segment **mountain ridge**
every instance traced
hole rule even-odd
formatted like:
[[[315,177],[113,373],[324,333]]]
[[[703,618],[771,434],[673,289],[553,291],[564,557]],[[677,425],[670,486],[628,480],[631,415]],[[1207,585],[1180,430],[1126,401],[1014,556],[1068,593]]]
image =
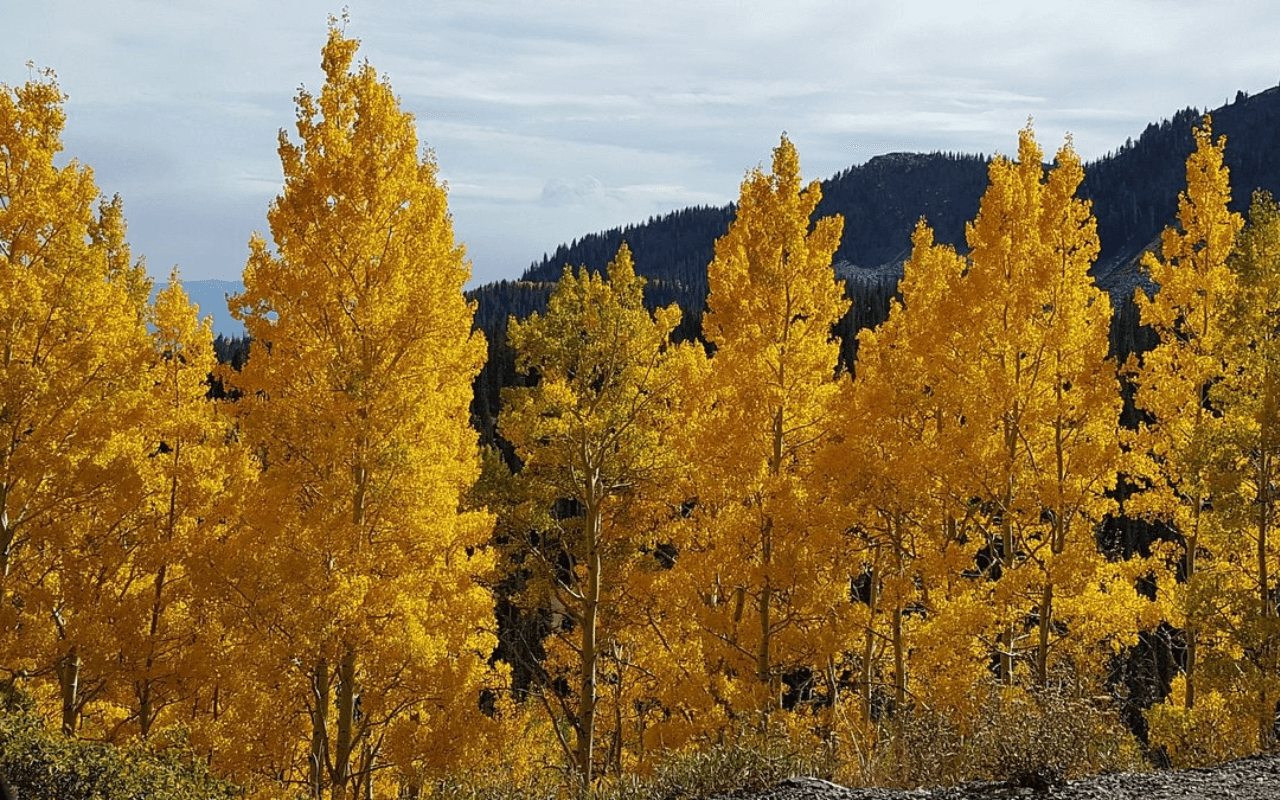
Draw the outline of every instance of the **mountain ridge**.
[[[910,235],[917,220],[924,217],[934,229],[936,239],[965,251],[964,225],[974,217],[987,182],[987,156],[979,154],[893,152],[879,155],[820,181],[823,197],[814,217],[840,213],[845,217],[845,233],[835,257],[844,277],[865,281],[874,275],[900,277],[900,265],[909,253]],[[1190,106],[1165,119],[1149,123],[1141,133],[1105,155],[1086,163],[1081,195],[1093,203],[1102,249],[1093,273],[1104,288],[1130,291],[1143,280],[1136,270],[1136,261],[1174,219],[1178,194],[1184,186],[1184,163],[1192,148],[1191,130],[1204,113]],[[555,281],[565,264],[602,271],[624,238],[631,247],[638,272],[651,279],[696,283],[704,278],[716,237],[723,234],[732,218],[733,205],[693,206],[633,224],[586,235],[562,245],[525,270],[520,280]],[[1280,194],[1280,190],[1280,85],[1254,95],[1239,91],[1234,101],[1211,111],[1214,134],[1227,136],[1226,162],[1232,174],[1233,210],[1244,211],[1256,188]],[[690,269],[700,263],[702,276]]]

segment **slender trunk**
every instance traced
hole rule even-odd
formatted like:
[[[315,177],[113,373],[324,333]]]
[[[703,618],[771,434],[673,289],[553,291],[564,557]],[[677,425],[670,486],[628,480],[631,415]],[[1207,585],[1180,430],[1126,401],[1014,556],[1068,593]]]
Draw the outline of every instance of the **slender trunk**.
[[[765,569],[764,584],[758,599],[758,611],[760,631],[760,638],[757,650],[756,668],[758,680],[766,685],[770,683],[772,675],[771,652],[772,609],[772,590],[769,573],[772,551],[772,519],[766,522],[762,538],[762,559]],[[772,705],[772,697],[766,705],[766,712]]]
[[[1267,557],[1270,520],[1272,512],[1270,438],[1267,426],[1263,426],[1263,437],[1258,474],[1258,501],[1257,568],[1260,606],[1259,614],[1264,621],[1276,617],[1276,609],[1270,594],[1269,566]],[[1268,690],[1268,680],[1276,672],[1274,655],[1277,645],[1270,637],[1264,641],[1259,667],[1262,677],[1259,683],[1259,749],[1264,752],[1270,749],[1274,741],[1275,713]]]
[[[622,760],[624,724],[622,711],[623,707],[622,697],[623,687],[622,664],[620,658],[617,663],[618,673],[614,699],[614,714],[615,734],[610,754],[609,763],[613,769],[615,775],[621,776],[623,771]]]
[[[899,714],[905,706],[906,700],[906,683],[905,652],[902,628],[903,614],[900,601],[894,609],[892,617],[892,639],[894,651],[895,714]]]
[[[64,735],[74,736],[78,727],[80,706],[79,685],[81,676],[82,662],[77,645],[72,647],[56,665],[56,673],[60,684],[61,704],[61,728]]]
[[[367,741],[363,741],[361,745],[361,753],[358,771],[355,776],[356,780],[354,788],[353,795],[359,797],[363,800],[373,800],[373,770],[374,750],[369,745]]]
[[[586,503],[586,583],[583,593],[583,608],[580,645],[580,693],[577,732],[578,736],[576,756],[578,770],[584,786],[591,785],[597,702],[597,667],[599,656],[597,638],[598,614],[601,596],[602,570],[600,547],[601,509],[592,489]]]
[[[7,584],[11,569],[11,560],[13,549],[13,544],[16,537],[16,525],[11,524],[8,509],[8,485],[0,485],[0,608],[7,602]]]
[[[1068,512],[1062,499],[1066,496],[1068,478],[1066,464],[1066,444],[1064,440],[1064,418],[1060,415],[1055,418],[1055,463],[1058,500],[1053,512],[1050,555],[1044,567],[1044,585],[1039,612],[1039,638],[1037,652],[1037,677],[1040,688],[1047,688],[1048,680],[1050,638],[1053,629],[1054,599],[1054,580],[1056,561],[1065,551],[1068,528]],[[1059,407],[1064,403],[1063,380],[1057,380],[1056,391]]]
[[[1184,706],[1188,709],[1194,708],[1196,696],[1197,636],[1197,621],[1188,616],[1186,629],[1184,634],[1186,643],[1186,653]],[[1189,550],[1188,555],[1188,582],[1193,574],[1194,557]],[[1194,544],[1195,537],[1191,540]]]
[[[835,718],[835,710],[839,708],[840,700],[840,695],[839,684],[836,672],[835,657],[828,654],[826,668],[824,676],[828,691],[829,707],[831,713],[830,718],[833,722]]]
[[[1188,613],[1184,635],[1186,643],[1185,683],[1184,704],[1186,709],[1194,708],[1196,697],[1197,635],[1198,620]],[[1191,535],[1187,539],[1186,562],[1186,581],[1189,587],[1193,582],[1196,569],[1196,551],[1198,547],[1198,533],[1201,499],[1198,493],[1194,499],[1196,505]]]
[[[327,661],[321,658],[313,669],[312,678],[312,706],[311,710],[312,734],[309,757],[309,789],[312,797],[319,798],[323,796],[328,744],[328,711],[330,704],[330,690],[329,671]]]
[[[889,521],[891,528],[891,543],[894,549],[894,560],[898,589],[893,608],[892,621],[892,643],[894,654],[894,681],[895,697],[894,714],[899,713],[904,708],[906,700],[906,683],[905,650],[903,636],[903,609],[904,601],[903,588],[905,581],[905,557],[906,547],[905,538],[902,528],[903,523],[901,514],[893,514]]]
[[[347,645],[339,665],[338,684],[336,688],[337,712],[337,738],[335,743],[331,793],[333,800],[342,800],[347,794],[347,788],[351,775],[351,766],[352,756],[356,742],[354,713],[358,689],[356,685],[356,653],[353,647]]]
[[[872,719],[872,691],[873,665],[876,655],[875,649],[876,642],[875,623],[879,598],[878,552],[870,570],[868,594],[868,622],[865,632],[861,670],[860,689],[864,722],[870,723]]]
[[[1014,467],[1016,462],[1018,441],[1017,432],[1017,421],[1020,405],[1015,401],[1012,414],[1006,418],[1004,431],[1008,474],[1005,481],[1005,493],[1002,499],[1003,507],[1001,511],[1001,539],[1002,549],[1001,558],[1002,574],[1004,579],[1014,566],[1014,524],[1012,516],[1015,495],[1016,493]],[[1013,679],[1013,658],[1014,632],[1011,623],[1000,635],[1000,680],[1007,684],[1011,684]],[[1001,609],[1002,613],[1007,613],[1006,609]]]
[[[1186,646],[1186,656],[1184,706],[1189,710],[1194,708],[1196,693],[1197,644],[1199,620],[1188,613],[1185,632]],[[1193,584],[1196,571],[1196,563],[1200,522],[1205,499],[1201,488],[1197,488],[1192,499],[1193,503],[1191,534],[1186,540],[1186,580],[1189,590],[1195,591]],[[1204,430],[1205,414],[1204,386],[1196,386],[1195,391],[1196,412],[1193,431],[1198,435]],[[1198,345],[1205,342],[1209,332],[1209,303],[1203,303],[1201,323],[1197,338]]]
[[[153,719],[152,714],[152,680],[148,677],[144,677],[139,684],[139,721],[140,735],[144,740],[148,738]],[[147,665],[148,673],[151,666],[151,660],[149,656]]]
[[[1260,608],[1260,616],[1265,619],[1276,616],[1276,610],[1270,596],[1268,554],[1268,541],[1272,501],[1270,484],[1271,462],[1264,449],[1259,470],[1258,524],[1257,547],[1256,553]]]
[[[1039,611],[1039,638],[1037,650],[1037,680],[1040,688],[1046,688],[1048,683],[1049,641],[1052,624],[1053,604],[1053,585],[1051,581],[1046,581],[1043,591]]]
[[[155,576],[153,601],[150,615],[148,652],[145,664],[145,671],[141,681],[139,696],[139,723],[141,736],[146,739],[154,722],[152,670],[155,664],[155,652],[160,618],[163,610],[163,595],[168,565],[161,565]]]
[[[760,632],[756,666],[757,678],[766,687],[767,699],[763,710],[766,716],[777,706],[778,694],[773,667],[772,648],[773,612],[772,559],[774,539],[774,520],[771,507],[766,514],[761,531],[761,560],[763,583],[758,600],[758,609]],[[773,413],[771,451],[768,464],[770,475],[777,476],[781,474],[783,456],[785,408],[780,405]],[[778,384],[786,386],[785,360],[783,359]],[[772,502],[771,498],[765,502]]]

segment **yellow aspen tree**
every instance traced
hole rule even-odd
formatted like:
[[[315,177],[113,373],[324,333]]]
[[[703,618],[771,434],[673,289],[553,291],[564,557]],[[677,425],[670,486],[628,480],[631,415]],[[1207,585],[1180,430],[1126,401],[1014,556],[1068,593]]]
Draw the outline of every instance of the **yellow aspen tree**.
[[[784,136],[773,154],[771,174],[756,167],[743,182],[734,223],[716,243],[714,259],[708,267],[709,299],[702,331],[714,352],[704,384],[689,388],[700,400],[689,424],[691,491],[698,498],[694,524],[680,547],[682,566],[702,585],[698,624],[708,641],[709,667],[737,698],[721,697],[735,712],[768,711],[780,705],[783,672],[803,668],[821,671],[828,661],[821,645],[834,607],[847,603],[847,577],[836,563],[840,536],[811,515],[809,490],[818,451],[828,434],[838,386],[838,345],[831,330],[850,306],[830,266],[844,222],[838,215],[809,221],[822,195],[817,181],[803,186],[796,147]]]
[[[630,573],[655,564],[654,508],[662,508],[659,498],[673,475],[671,406],[680,387],[670,363],[679,351],[668,340],[681,315],[675,305],[649,313],[643,303],[643,278],[636,275],[625,243],[607,269],[607,276],[566,268],[543,314],[510,323],[509,334],[519,370],[534,376],[533,386],[505,389],[499,429],[523,464],[517,477],[541,506],[541,529],[530,533],[522,568],[533,571],[526,599],[567,618],[570,624],[557,628],[547,664],[550,682],[561,665],[571,675],[572,695],[543,686],[538,697],[556,721],[566,721],[575,741],[560,740],[566,755],[585,786],[595,777],[603,668],[609,664],[613,686],[620,690],[624,678],[621,654],[626,648],[628,617],[623,601]],[[615,691],[610,712],[617,719],[631,714]],[[618,749],[623,732],[615,725]]]
[[[255,236],[244,273],[245,292],[232,300],[232,310],[254,341],[247,364],[232,380],[242,436],[259,461],[258,489],[224,576],[244,606],[246,629],[258,632],[244,658],[275,674],[274,716],[287,719],[298,755],[288,764],[286,779],[336,798],[378,793],[371,784],[388,769],[413,786],[425,771],[457,758],[475,738],[458,735],[472,724],[486,659],[492,648],[492,603],[472,575],[492,568],[485,545],[492,519],[482,512],[460,512],[460,500],[479,475],[476,435],[469,422],[470,387],[486,352],[481,334],[472,332],[473,309],[461,295],[470,267],[456,242],[434,159],[420,153],[412,115],[402,111],[390,86],[368,63],[352,68],[358,42],[345,37],[334,22],[321,53],[325,80],[321,93],[298,92],[297,144],[281,131],[279,149],[286,185],[267,213],[275,250]]]
[[[215,683],[209,645],[218,638],[203,566],[216,540],[228,533],[227,523],[233,516],[233,493],[249,489],[242,449],[235,447],[230,415],[208,397],[209,381],[217,368],[211,318],[199,319],[174,270],[168,286],[157,294],[151,311],[153,355],[147,374],[150,396],[139,445],[145,456],[140,462],[143,497],[137,512],[136,543],[121,581],[120,612],[117,619],[121,679],[129,693],[121,698],[143,739],[149,737],[165,710],[181,702],[183,716],[202,690]]]
[[[1211,403],[1223,416],[1210,454],[1209,490],[1213,498],[1214,513],[1223,519],[1209,547],[1220,567],[1218,617],[1226,632],[1227,647],[1214,655],[1210,681],[1216,685],[1240,683],[1232,698],[1251,693],[1252,699],[1232,703],[1257,722],[1257,750],[1265,751],[1274,746],[1275,703],[1280,694],[1280,622],[1277,618],[1276,564],[1280,551],[1274,532],[1280,508],[1280,333],[1275,324],[1280,311],[1280,206],[1266,192],[1253,197],[1247,222],[1227,263],[1235,276],[1235,291],[1224,318],[1224,373],[1210,391]]]
[[[54,166],[65,122],[64,97],[51,73],[15,89],[0,85],[0,430],[0,638],[0,664],[12,679],[20,674],[55,676],[62,730],[74,733],[87,700],[101,687],[105,614],[102,558],[117,563],[124,543],[120,537],[123,513],[136,493],[131,452],[118,433],[135,423],[142,397],[141,386],[150,349],[144,323],[149,283],[140,263],[130,263],[120,200],[103,201],[90,169],[73,160],[61,167]]]
[[[1215,431],[1220,419],[1209,403],[1209,388],[1224,377],[1223,347],[1227,329],[1227,310],[1235,291],[1234,277],[1227,263],[1244,220],[1227,206],[1231,198],[1228,170],[1223,162],[1225,138],[1212,139],[1211,120],[1206,116],[1202,125],[1194,130],[1195,149],[1186,162],[1187,187],[1179,196],[1178,225],[1164,229],[1160,256],[1145,254],[1142,264],[1159,290],[1151,298],[1141,291],[1134,293],[1143,325],[1153,328],[1160,341],[1135,367],[1135,405],[1150,418],[1140,429],[1134,451],[1150,457],[1145,473],[1152,486],[1129,502],[1129,512],[1157,516],[1170,522],[1181,538],[1181,580],[1177,586],[1161,586],[1162,594],[1173,604],[1174,624],[1181,628],[1187,646],[1181,706],[1189,711],[1196,705],[1200,640],[1206,626],[1211,592],[1200,561],[1204,538],[1215,523],[1208,480]]]
[[[1021,132],[1017,161],[993,159],[977,218],[968,226],[969,268],[959,286],[968,310],[961,324],[973,326],[960,357],[950,366],[960,379],[951,385],[965,429],[961,485],[983,504],[989,547],[987,572],[993,615],[990,638],[1000,656],[1000,674],[1006,682],[1014,680],[1014,660],[1029,653],[1035,684],[1047,685],[1054,654],[1087,682],[1102,657],[1130,642],[1137,629],[1137,599],[1123,569],[1117,576],[1098,550],[1094,530],[1115,505],[1108,495],[1122,466],[1118,430],[1121,402],[1115,364],[1107,359],[1110,301],[1087,274],[1098,251],[1097,229],[1087,203],[1074,197],[1084,172],[1068,140],[1046,177],[1041,152],[1029,127]]]
[[[859,600],[853,625],[862,627],[856,659],[862,719],[872,721],[874,687],[887,686],[895,712],[920,699],[929,709],[940,710],[966,692],[947,692],[957,675],[969,680],[988,657],[976,645],[976,631],[966,629],[957,615],[946,613],[959,588],[968,589],[958,577],[972,565],[977,540],[964,537],[964,519],[948,514],[951,504],[939,481],[955,454],[945,448],[952,425],[941,390],[947,355],[966,333],[948,322],[961,312],[955,289],[967,265],[952,247],[933,244],[933,233],[922,220],[913,235],[913,249],[899,287],[902,299],[892,301],[888,319],[874,330],[861,331],[855,379],[842,388],[834,435],[819,464],[842,517],[855,521],[845,559],[850,562]],[[913,687],[908,672],[916,670],[924,681]],[[831,675],[828,690],[834,698],[837,684]]]

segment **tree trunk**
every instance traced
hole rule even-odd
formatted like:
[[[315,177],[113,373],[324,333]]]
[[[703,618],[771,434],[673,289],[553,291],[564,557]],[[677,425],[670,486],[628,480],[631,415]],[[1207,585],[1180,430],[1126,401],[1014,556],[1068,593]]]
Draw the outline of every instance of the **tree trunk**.
[[[61,728],[64,735],[74,736],[78,727],[80,706],[79,685],[81,676],[82,662],[77,646],[72,646],[65,656],[59,661],[56,670],[61,692]]]
[[[875,648],[876,641],[875,624],[879,597],[878,552],[877,552],[870,571],[868,586],[868,622],[865,632],[861,670],[860,690],[864,723],[872,722],[872,691],[873,663],[876,657]]]
[[[1189,613],[1186,622],[1185,638],[1186,642],[1186,656],[1184,705],[1187,710],[1193,709],[1196,697],[1196,672],[1198,627],[1199,621]],[[1194,592],[1199,526],[1205,499],[1198,488],[1193,498],[1192,533],[1186,540],[1186,581],[1188,589]],[[1197,387],[1195,429],[1196,434],[1203,430],[1205,412],[1203,399],[1200,395],[1201,389]],[[1203,320],[1199,338],[1202,343],[1209,330],[1208,307],[1206,303],[1203,309]]]
[[[13,544],[16,537],[16,525],[11,523],[8,511],[8,485],[0,485],[0,607],[7,601],[7,580],[10,574],[13,549]]]
[[[1008,474],[1006,481],[1001,513],[1001,563],[1002,571],[1001,578],[1005,578],[1014,566],[1015,541],[1012,515],[1014,499],[1016,493],[1014,467],[1016,462],[1018,445],[1017,418],[1019,414],[1019,404],[1015,401],[1012,414],[1006,416],[1004,433],[1005,439]],[[1010,626],[1000,634],[1000,680],[1006,684],[1013,684],[1013,663],[1014,631],[1010,622]]]
[[[1194,708],[1196,698],[1197,632],[1198,621],[1189,613],[1187,617],[1184,635],[1186,643],[1185,682],[1184,707],[1189,710]],[[1201,499],[1198,493],[1194,500],[1197,507],[1194,515],[1193,534],[1187,539],[1186,562],[1186,581],[1190,590],[1194,591],[1193,583],[1196,569],[1196,552],[1198,545],[1198,537],[1196,533],[1200,516],[1199,507]]]
[[[778,701],[772,657],[772,562],[774,521],[771,509],[765,518],[761,536],[761,561],[763,577],[763,584],[758,600],[758,609],[760,629],[760,640],[757,652],[757,679],[766,686],[767,697],[763,711],[766,716],[774,709]],[[781,475],[783,458],[785,407],[779,406],[774,413],[772,423],[772,448],[769,460],[769,473],[774,476]],[[785,359],[780,366],[779,385],[786,385]]]
[[[154,722],[153,693],[153,680],[151,672],[155,664],[156,641],[158,634],[159,621],[163,611],[163,591],[166,579],[167,565],[161,565],[157,571],[154,583],[154,593],[149,626],[148,652],[145,664],[145,672],[141,680],[139,695],[139,723],[141,737],[146,739]]]
[[[313,669],[312,678],[312,706],[311,710],[312,736],[309,755],[310,779],[309,790],[312,797],[320,799],[323,795],[327,759],[328,741],[327,719],[330,702],[330,685],[327,661],[322,657]]]
[[[601,526],[601,510],[592,490],[587,500],[586,517],[586,585],[583,592],[583,608],[580,645],[580,693],[578,714],[576,759],[579,774],[585,787],[589,787],[593,778],[592,772],[597,698],[596,674],[599,656],[597,640],[598,613],[601,593],[602,569],[599,538]]]
[[[1048,683],[1048,666],[1049,640],[1052,624],[1053,602],[1053,586],[1051,582],[1046,581],[1039,610],[1039,638],[1037,650],[1037,680],[1040,688],[1046,688]]]
[[[1263,621],[1270,620],[1276,616],[1276,609],[1271,597],[1269,568],[1267,557],[1270,520],[1272,511],[1270,446],[1268,425],[1264,425],[1258,476],[1258,501],[1257,570],[1260,606],[1259,613]],[[1276,673],[1275,657],[1276,643],[1269,634],[1264,641],[1259,667],[1262,674],[1259,687],[1259,751],[1270,751],[1275,739],[1274,733],[1276,714],[1268,690],[1268,679]],[[1270,626],[1264,623],[1264,630],[1270,630]]]
[[[334,749],[331,797],[335,800],[342,800],[346,797],[348,784],[351,777],[351,759],[356,742],[354,713],[358,689],[356,685],[356,653],[353,647],[347,645],[339,666],[337,692],[337,738]]]
[[[893,513],[890,520],[891,532],[891,542],[894,549],[894,560],[898,589],[894,602],[892,618],[892,643],[894,654],[894,681],[895,697],[894,714],[900,714],[906,703],[906,684],[905,649],[903,637],[903,609],[904,599],[902,587],[904,583],[906,568],[905,559],[906,545],[902,527],[902,515]]]

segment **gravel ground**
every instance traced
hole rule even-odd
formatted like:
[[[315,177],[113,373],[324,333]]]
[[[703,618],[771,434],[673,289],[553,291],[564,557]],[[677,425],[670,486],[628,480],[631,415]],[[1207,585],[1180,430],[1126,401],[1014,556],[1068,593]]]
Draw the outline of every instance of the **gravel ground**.
[[[851,789],[814,778],[791,778],[766,791],[755,793],[737,793],[707,800],[984,800],[998,798],[1068,798],[1072,800],[1194,800],[1201,798],[1218,798],[1234,800],[1280,800],[1280,755],[1256,755],[1212,768],[1132,774],[1122,773],[1096,776],[1040,789],[1018,788],[1002,783],[976,783],[954,788],[908,791],[877,789]]]

